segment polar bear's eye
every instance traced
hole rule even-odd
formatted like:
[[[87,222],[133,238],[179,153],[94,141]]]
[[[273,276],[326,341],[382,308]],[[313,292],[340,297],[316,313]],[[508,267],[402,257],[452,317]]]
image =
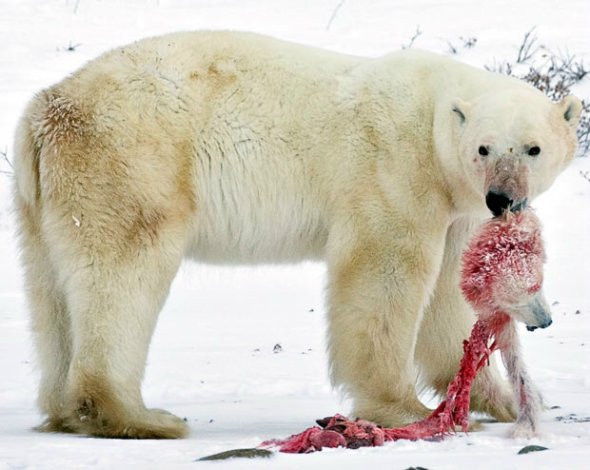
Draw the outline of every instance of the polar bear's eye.
[[[534,146],[530,148],[528,152],[528,155],[533,156],[539,155],[541,150],[539,146]]]
[[[483,156],[487,156],[489,153],[488,149],[484,146],[480,146],[478,150],[479,155]]]

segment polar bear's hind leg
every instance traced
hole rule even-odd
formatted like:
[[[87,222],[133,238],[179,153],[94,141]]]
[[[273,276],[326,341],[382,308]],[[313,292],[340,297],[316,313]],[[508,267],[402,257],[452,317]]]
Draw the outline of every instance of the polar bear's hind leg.
[[[29,306],[31,312],[33,337],[36,346],[37,362],[41,375],[41,381],[38,393],[38,404],[43,413],[47,415],[46,421],[36,429],[41,431],[60,432],[70,432],[64,421],[64,388],[70,364],[72,343],[70,332],[70,321],[63,293],[55,284],[55,275],[49,262],[49,250],[40,233],[40,225],[39,212],[34,208],[25,204],[21,198],[17,198],[17,210],[20,216],[20,226],[22,259],[25,270],[25,281]]]
[[[31,104],[20,125],[16,172],[23,250],[43,378],[40,396],[41,410],[49,416],[45,430],[75,432],[104,437],[137,438],[177,438],[187,434],[187,426],[180,418],[158,410],[148,410],[144,405],[140,390],[149,344],[158,315],[186,249],[195,202],[191,195],[189,156],[183,153],[184,145],[166,145],[166,141],[138,134],[142,148],[118,145],[116,130],[106,134],[96,133],[94,121],[101,118],[87,109],[88,104],[82,99],[75,102],[58,89],[40,94]]]

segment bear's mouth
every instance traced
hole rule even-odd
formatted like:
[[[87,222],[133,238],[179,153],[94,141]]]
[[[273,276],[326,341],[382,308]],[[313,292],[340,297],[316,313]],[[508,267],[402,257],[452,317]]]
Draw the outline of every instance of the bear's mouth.
[[[490,189],[486,195],[485,201],[488,208],[495,217],[501,216],[505,211],[516,213],[526,209],[528,200],[525,198],[516,201],[508,194],[502,191]]]

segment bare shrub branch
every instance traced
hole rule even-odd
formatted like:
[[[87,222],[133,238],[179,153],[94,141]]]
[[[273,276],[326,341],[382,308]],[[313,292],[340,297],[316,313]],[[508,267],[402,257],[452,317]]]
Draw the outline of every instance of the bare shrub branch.
[[[512,66],[509,62],[505,61],[498,62],[494,59],[493,64],[489,65],[484,65],[484,68],[489,71],[511,76],[513,71]]]
[[[554,101],[559,101],[571,93],[571,87],[578,83],[589,74],[590,70],[583,61],[572,54],[560,52],[555,53],[543,46],[537,46],[537,37],[533,35],[534,27],[525,34],[519,49],[515,64],[506,61],[500,62],[495,62],[491,65],[484,66],[487,70],[516,77],[525,81],[541,91]],[[579,154],[584,155],[590,151],[590,101],[582,100],[583,107],[577,131],[579,146]],[[544,50],[539,58],[539,50]]]
[[[448,49],[449,53],[454,55],[458,52],[456,47],[449,41],[447,41]]]
[[[0,169],[0,174],[9,175],[7,176],[12,176],[14,168],[12,163],[8,157],[7,154],[7,148],[5,147],[4,151],[0,151],[0,162],[2,163],[2,167],[8,167],[9,169],[10,170]]]
[[[65,50],[69,52],[74,52],[81,44],[82,43],[78,43],[74,44],[70,41],[66,49],[65,47]]]
[[[455,55],[459,53],[461,47],[464,49],[470,49],[476,46],[477,41],[477,37],[467,37],[459,36],[458,39],[452,41],[448,40],[446,42],[447,46],[447,50],[449,54]]]
[[[582,111],[577,131],[577,134],[579,146],[579,154],[584,155],[590,151],[590,101],[586,100],[582,100]]]
[[[339,11],[345,2],[345,0],[341,0],[335,7],[325,29],[326,29],[327,32],[329,30]]]
[[[410,39],[409,43],[407,44],[402,44],[401,48],[404,49],[408,49],[412,47],[415,41],[418,37],[422,35],[422,31],[420,29],[419,25],[418,25],[414,34]]]
[[[523,40],[519,48],[516,63],[525,63],[532,59],[539,50],[539,46],[535,45],[537,41],[537,36],[533,34],[536,27],[534,27],[524,34]]]
[[[470,48],[476,47],[475,46],[477,42],[477,38],[475,37],[467,37],[467,38],[460,36],[459,38],[463,43],[463,47],[467,49],[472,49]]]

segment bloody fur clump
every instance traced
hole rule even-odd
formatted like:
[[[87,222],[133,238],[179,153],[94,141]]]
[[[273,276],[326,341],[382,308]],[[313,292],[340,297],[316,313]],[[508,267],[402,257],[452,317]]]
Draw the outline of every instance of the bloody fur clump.
[[[492,219],[484,224],[472,239],[463,255],[463,268],[461,278],[461,288],[464,295],[476,311],[480,321],[500,310],[507,304],[523,303],[527,296],[535,295],[541,288],[543,277],[543,265],[545,257],[541,236],[539,219],[530,211],[525,211],[517,214],[506,213],[503,217]]]
[[[483,224],[473,237],[463,255],[463,266],[460,285],[464,295],[476,311],[478,318],[469,337],[463,344],[464,353],[459,371],[448,387],[445,400],[425,419],[400,428],[383,428],[362,419],[351,420],[339,414],[316,421],[318,425],[283,440],[276,439],[263,442],[261,447],[277,447],[280,452],[305,453],[320,450],[325,447],[339,447],[356,448],[366,446],[379,446],[388,441],[403,439],[413,440],[435,438],[454,432],[457,425],[466,431],[469,425],[469,406],[471,385],[479,370],[487,364],[493,351],[499,348],[519,407],[517,420],[513,430],[514,435],[531,436],[537,431],[537,417],[541,403],[540,395],[535,391],[527,374],[520,354],[514,319],[508,306],[522,304],[540,291],[543,278],[542,268],[545,258],[538,218],[529,210],[515,214],[507,213]]]

